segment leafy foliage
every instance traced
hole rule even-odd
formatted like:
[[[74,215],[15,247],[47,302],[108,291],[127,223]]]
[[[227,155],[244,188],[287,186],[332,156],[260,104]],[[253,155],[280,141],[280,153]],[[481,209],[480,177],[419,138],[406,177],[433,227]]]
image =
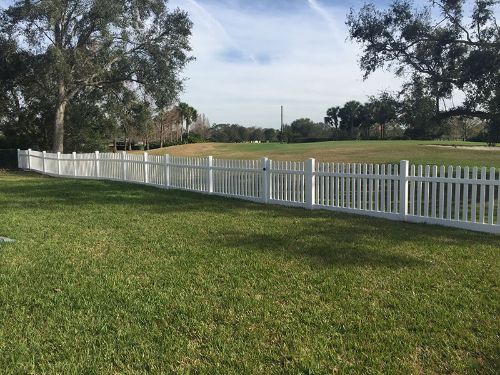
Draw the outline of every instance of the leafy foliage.
[[[54,127],[51,135],[54,151],[61,151],[63,147],[66,108],[84,92],[96,89],[102,92],[123,87],[133,91],[139,91],[149,97],[159,108],[171,105],[182,88],[181,71],[191,58],[188,54],[190,50],[189,40],[192,24],[185,12],[178,10],[169,11],[165,0],[136,1],[132,0],[87,1],[77,0],[42,0],[38,1],[18,1],[2,12],[0,24],[0,36],[11,45],[12,59],[25,58],[26,71],[10,72],[7,77],[20,77],[16,84],[33,82],[49,94],[52,106]],[[28,101],[27,92],[11,83],[15,89],[10,91],[20,103]],[[32,92],[36,99],[41,97]]]
[[[492,140],[500,140],[496,134],[500,132],[500,119],[498,101],[500,90],[500,32],[493,9],[499,2],[495,0],[477,0],[469,2],[464,0],[433,0],[428,2],[428,6],[416,8],[411,0],[396,0],[385,10],[381,10],[373,4],[366,4],[358,12],[351,10],[347,22],[351,38],[363,45],[363,54],[359,63],[366,77],[376,70],[388,66],[401,76],[418,75],[425,84],[435,101],[434,111],[436,119],[459,115],[479,117],[490,121]],[[444,98],[450,98],[455,91],[462,91],[466,98],[462,105],[442,111],[439,102]],[[467,18],[464,9],[473,9]]]

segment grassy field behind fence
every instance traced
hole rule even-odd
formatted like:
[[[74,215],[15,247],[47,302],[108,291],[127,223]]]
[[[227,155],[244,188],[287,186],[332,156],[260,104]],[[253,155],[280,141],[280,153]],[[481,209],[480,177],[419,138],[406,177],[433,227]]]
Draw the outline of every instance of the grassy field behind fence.
[[[499,236],[432,226],[394,222],[344,214],[264,205],[186,192],[160,190],[136,185],[99,181],[48,178],[26,173],[10,173],[0,176],[0,235],[14,237],[17,243],[0,245],[0,367],[4,373],[139,373],[143,372],[248,373],[408,373],[498,373],[499,333]]]
[[[398,163],[401,159],[406,159],[415,164],[425,164],[500,167],[500,147],[490,148],[484,143],[467,142],[411,141],[334,141],[330,142],[288,144],[270,143],[253,144],[249,143],[234,144],[228,143],[204,143],[176,146],[148,151],[152,154],[163,154],[167,153],[180,156],[202,156],[211,155],[222,158],[253,159],[265,156],[275,160],[284,160],[301,161],[313,157],[320,161],[339,162],[384,163]],[[464,146],[470,148],[459,148]]]

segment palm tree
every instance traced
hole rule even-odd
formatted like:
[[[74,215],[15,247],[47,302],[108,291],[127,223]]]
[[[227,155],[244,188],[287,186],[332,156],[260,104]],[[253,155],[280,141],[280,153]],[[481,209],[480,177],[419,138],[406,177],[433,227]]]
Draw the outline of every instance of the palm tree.
[[[197,111],[186,103],[182,102],[180,102],[177,107],[179,113],[183,125],[185,120],[186,124],[186,130],[188,137],[189,135],[189,128],[190,124],[196,120],[197,116]],[[181,136],[181,140],[182,142],[182,138]],[[182,125],[181,128],[182,130]]]

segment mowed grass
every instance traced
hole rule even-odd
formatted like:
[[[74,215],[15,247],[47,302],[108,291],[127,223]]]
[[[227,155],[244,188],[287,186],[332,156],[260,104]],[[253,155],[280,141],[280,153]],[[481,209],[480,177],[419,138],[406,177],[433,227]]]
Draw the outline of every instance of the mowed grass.
[[[26,173],[5,173],[0,176],[0,235],[18,239],[14,244],[0,244],[0,367],[2,373],[116,374],[157,373],[244,374],[419,373],[499,373],[499,279],[500,237],[442,227],[395,222],[339,213],[263,205],[212,196],[112,182],[48,178]]]
[[[376,163],[399,163],[400,160],[407,159],[416,164],[500,167],[500,147],[486,147],[486,143],[465,142],[413,141],[332,141],[328,142],[287,144],[271,143],[254,144],[250,143],[233,144],[229,143],[206,143],[175,146],[160,149],[150,150],[150,154],[163,154],[167,153],[180,156],[205,156],[210,155],[221,158],[254,159],[265,156],[275,160],[283,160],[302,161],[312,157],[320,161],[337,162]]]

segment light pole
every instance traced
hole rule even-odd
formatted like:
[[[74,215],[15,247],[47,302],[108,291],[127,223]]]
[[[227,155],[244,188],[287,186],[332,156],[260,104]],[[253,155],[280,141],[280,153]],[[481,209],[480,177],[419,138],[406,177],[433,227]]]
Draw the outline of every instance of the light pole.
[[[282,144],[283,142],[283,105],[281,105],[281,133],[280,138]]]

